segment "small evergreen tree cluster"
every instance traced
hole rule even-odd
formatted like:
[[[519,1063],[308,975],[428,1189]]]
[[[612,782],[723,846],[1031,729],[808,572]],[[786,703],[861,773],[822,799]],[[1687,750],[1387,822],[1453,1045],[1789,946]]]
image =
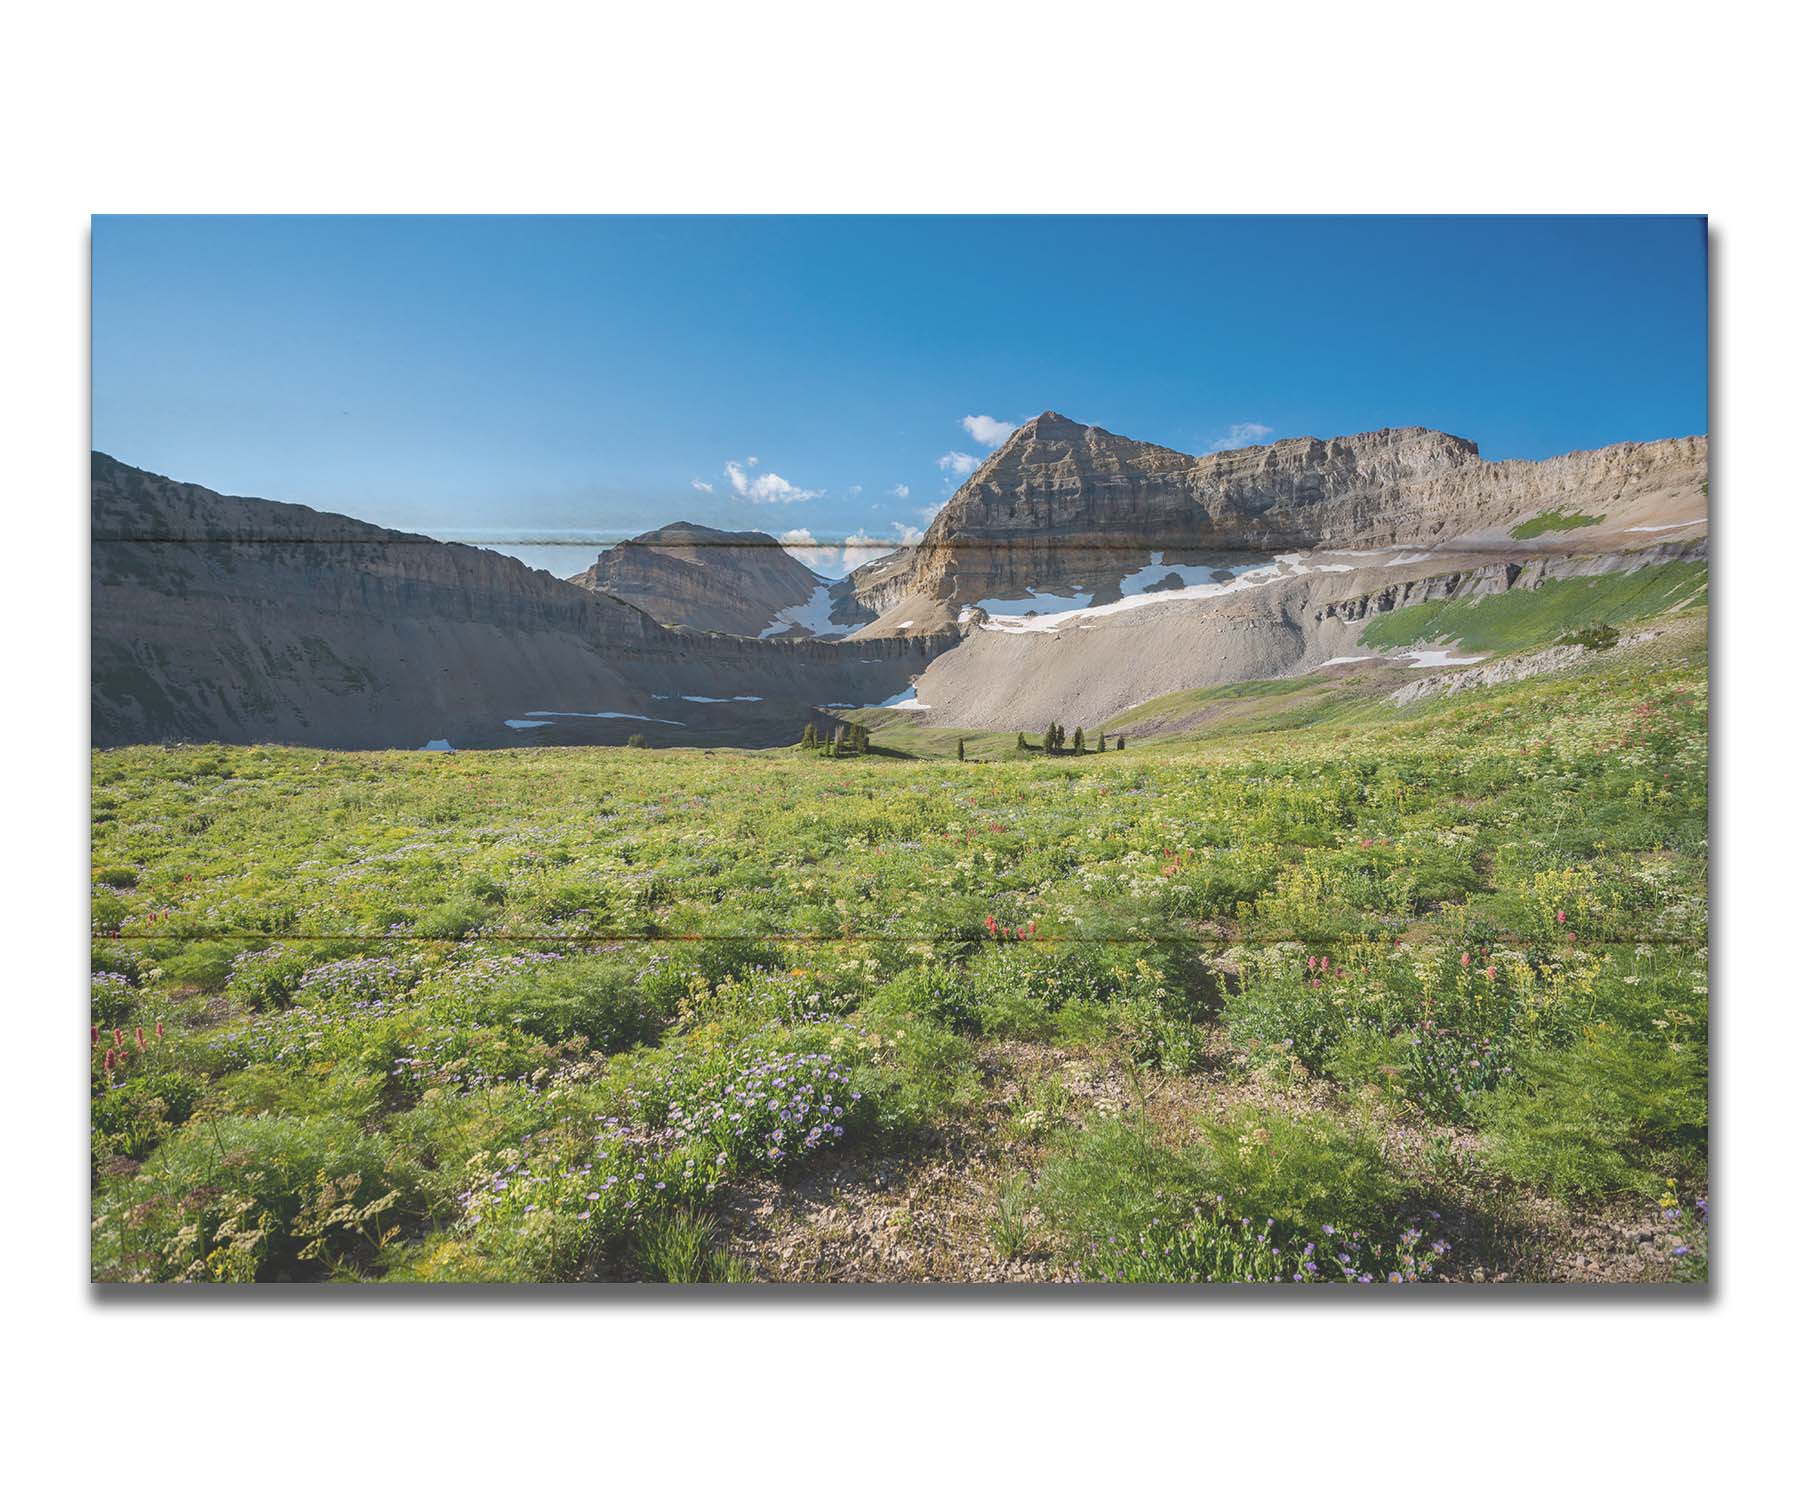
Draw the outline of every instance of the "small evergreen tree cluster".
[[[1084,733],[1082,727],[1078,726],[1073,733],[1072,747],[1075,753],[1082,753],[1084,749]]]
[[[645,736],[640,733],[633,733],[627,738],[627,748],[640,749],[648,748]]]
[[[1053,721],[1047,726],[1044,737],[1044,747],[1047,754],[1062,750],[1066,742],[1066,730]]]
[[[868,752],[872,742],[870,731],[862,724],[839,725],[829,738],[821,734],[816,726],[809,721],[800,740],[800,749],[820,751],[829,757]]]
[[[1019,731],[1017,737],[1017,749],[1023,751],[1030,749],[1025,735],[1023,731]]]

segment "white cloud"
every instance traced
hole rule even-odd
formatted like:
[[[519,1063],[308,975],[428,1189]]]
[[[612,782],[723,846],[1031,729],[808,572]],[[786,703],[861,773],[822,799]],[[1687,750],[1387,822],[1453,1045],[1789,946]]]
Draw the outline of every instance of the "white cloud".
[[[814,571],[833,576],[841,576],[842,548],[828,544],[820,544],[808,528],[797,528],[783,531],[778,539],[786,551]]]
[[[733,461],[725,464],[724,471],[735,494],[754,503],[787,503],[816,499],[824,494],[824,490],[800,488],[773,471],[754,476],[747,473],[745,466]],[[747,465],[756,463],[753,459],[746,460]]]
[[[921,528],[895,520],[889,524],[894,536],[885,536],[862,529],[847,535],[841,543],[821,543],[809,529],[797,528],[782,532],[778,539],[788,552],[817,573],[834,578],[844,576],[870,561],[886,556],[901,548],[915,546],[923,541],[925,533]]]
[[[1227,433],[1210,445],[1210,450],[1214,452],[1260,444],[1273,433],[1273,427],[1255,422],[1233,423]]]
[[[1017,424],[1002,421],[986,415],[967,415],[962,420],[962,426],[976,442],[990,448],[998,447],[1016,430]]]
[[[897,483],[887,493],[902,500],[909,498],[911,493],[910,486],[904,483]]]
[[[711,482],[704,481],[698,478],[693,478],[691,482],[692,487],[697,491],[710,494],[714,492],[714,486]]]
[[[947,474],[965,477],[973,472],[979,465],[981,461],[973,455],[953,450],[937,457],[937,466]]]
[[[844,576],[865,564],[895,551],[893,542],[859,531],[846,538],[841,555],[840,567]]]

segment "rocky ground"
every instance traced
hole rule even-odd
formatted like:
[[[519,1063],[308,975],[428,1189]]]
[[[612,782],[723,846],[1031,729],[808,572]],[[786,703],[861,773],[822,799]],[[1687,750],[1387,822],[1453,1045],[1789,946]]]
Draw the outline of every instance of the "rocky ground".
[[[1020,1042],[990,1045],[981,1057],[988,1087],[982,1112],[960,1122],[915,1156],[851,1153],[822,1161],[794,1179],[735,1189],[716,1204],[717,1244],[766,1281],[810,1283],[1042,1283],[1080,1280],[1049,1243],[1030,1205],[1030,1187],[1058,1138],[1099,1120],[1134,1116],[1159,1136],[1178,1141],[1200,1120],[1221,1118],[1243,1105],[1279,1103],[1289,1111],[1342,1107],[1325,1084],[1303,1079],[1276,1080],[1244,1069],[1217,1028],[1210,1035],[1209,1066],[1193,1076],[1144,1074],[1112,1055]],[[1679,1262],[1669,1253],[1681,1238],[1655,1209],[1587,1213],[1483,1179],[1472,1132],[1430,1127],[1375,1110],[1385,1150],[1433,1187],[1452,1250],[1437,1279],[1454,1283],[1640,1283],[1668,1280]]]

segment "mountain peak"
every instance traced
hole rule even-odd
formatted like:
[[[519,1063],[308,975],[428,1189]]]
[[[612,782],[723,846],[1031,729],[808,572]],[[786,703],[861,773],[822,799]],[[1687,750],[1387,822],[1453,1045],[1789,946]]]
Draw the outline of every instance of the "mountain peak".
[[[776,539],[767,533],[759,531],[734,532],[685,520],[681,520],[656,527],[629,539],[630,544],[644,546],[662,543],[675,544],[686,542],[717,543],[723,541],[739,544],[778,546]]]

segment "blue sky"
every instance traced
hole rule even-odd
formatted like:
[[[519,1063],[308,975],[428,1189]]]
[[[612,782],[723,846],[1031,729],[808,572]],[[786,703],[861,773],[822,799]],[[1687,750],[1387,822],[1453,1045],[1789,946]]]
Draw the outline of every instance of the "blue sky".
[[[1496,219],[1120,218],[98,218],[94,221],[93,444],[125,461],[228,492],[292,500],[418,530],[614,534],[679,519],[831,538],[899,535],[922,524],[1008,426],[1046,409],[1190,452],[1290,436],[1423,424],[1474,438],[1489,457],[1528,457],[1707,430],[1705,223],[1697,218]]]

